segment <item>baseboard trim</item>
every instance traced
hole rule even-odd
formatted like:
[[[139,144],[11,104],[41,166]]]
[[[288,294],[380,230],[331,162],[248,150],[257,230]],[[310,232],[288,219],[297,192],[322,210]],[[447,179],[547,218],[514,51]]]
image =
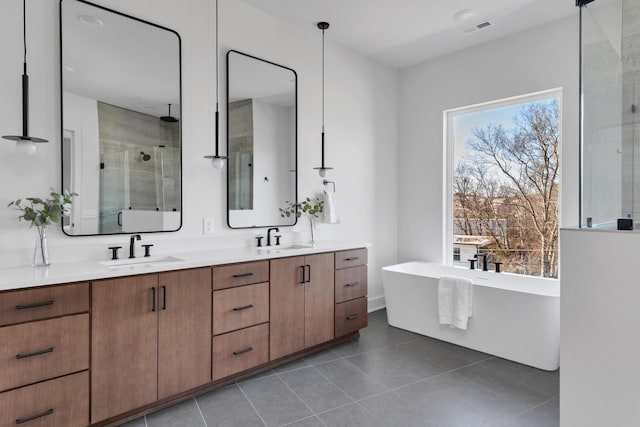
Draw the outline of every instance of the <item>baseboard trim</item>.
[[[370,298],[368,300],[368,313],[369,313],[380,310],[386,308],[386,304],[385,297],[383,296],[378,296],[380,297],[376,297]]]

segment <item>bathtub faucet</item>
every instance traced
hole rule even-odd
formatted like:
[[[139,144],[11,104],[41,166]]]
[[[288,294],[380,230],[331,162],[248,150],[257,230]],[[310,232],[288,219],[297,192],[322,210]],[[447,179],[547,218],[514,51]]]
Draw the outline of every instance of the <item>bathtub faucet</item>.
[[[488,271],[488,254],[479,254],[476,256],[484,258],[483,259],[482,266],[482,271]]]

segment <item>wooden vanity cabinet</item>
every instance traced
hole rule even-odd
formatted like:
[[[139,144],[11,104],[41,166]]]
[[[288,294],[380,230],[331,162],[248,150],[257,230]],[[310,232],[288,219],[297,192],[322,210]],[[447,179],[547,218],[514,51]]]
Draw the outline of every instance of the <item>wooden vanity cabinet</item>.
[[[368,256],[366,247],[365,248],[335,252],[335,263],[336,267],[335,274],[335,338],[343,336],[363,328],[368,325],[367,306],[367,295],[368,291],[367,274],[367,262]]]
[[[80,283],[10,291],[0,292],[0,373],[0,427],[7,427],[16,425],[85,427],[89,422],[89,381],[88,377],[89,361],[89,283]]]
[[[211,381],[211,268],[202,268],[158,274],[136,276],[99,281],[92,283],[92,326],[91,421],[95,423]]]
[[[270,271],[270,361],[333,339],[334,335],[334,253],[324,253],[311,255],[271,260]]]

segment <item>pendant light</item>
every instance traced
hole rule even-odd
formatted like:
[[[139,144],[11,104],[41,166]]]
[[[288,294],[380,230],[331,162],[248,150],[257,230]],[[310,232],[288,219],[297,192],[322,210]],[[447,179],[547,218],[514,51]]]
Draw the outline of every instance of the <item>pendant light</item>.
[[[207,159],[211,159],[212,166],[216,169],[222,169],[224,166],[224,161],[228,159],[228,157],[219,155],[219,86],[218,59],[219,55],[218,44],[218,30],[219,26],[218,21],[218,0],[215,3],[216,17],[215,19],[216,23],[215,46],[215,70],[216,80],[215,84],[216,92],[216,100],[215,123],[215,155],[208,155],[203,157]]]
[[[325,30],[329,28],[329,23],[325,22],[319,22],[317,26],[322,32],[322,122],[321,145],[321,166],[314,169],[319,171],[319,176],[323,178],[327,176],[327,171],[333,168],[325,166],[325,140],[324,123],[325,97],[324,93],[325,79]]]
[[[171,123],[175,123],[179,121],[179,120],[171,115],[171,105],[169,102],[168,107],[168,115],[166,116],[162,116],[161,115],[160,120],[163,121]]]
[[[48,140],[40,138],[28,136],[29,106],[29,97],[27,67],[27,50],[26,27],[26,0],[23,0],[23,33],[24,55],[22,82],[22,108],[23,134],[19,136],[11,135],[3,136],[2,138],[16,142],[16,150],[24,152],[30,155],[36,152],[36,147],[33,143],[46,143]]]

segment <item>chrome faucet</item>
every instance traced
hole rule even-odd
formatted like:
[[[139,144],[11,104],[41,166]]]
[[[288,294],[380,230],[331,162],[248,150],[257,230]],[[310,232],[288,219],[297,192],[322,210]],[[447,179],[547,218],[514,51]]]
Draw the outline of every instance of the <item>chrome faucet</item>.
[[[135,242],[136,240],[140,241],[141,240],[141,236],[138,234],[134,235],[133,234],[130,238],[130,249],[129,258],[135,258]]]
[[[266,246],[271,246],[271,232],[274,231],[279,232],[279,228],[275,227],[271,228],[269,228],[267,232],[267,242]]]

